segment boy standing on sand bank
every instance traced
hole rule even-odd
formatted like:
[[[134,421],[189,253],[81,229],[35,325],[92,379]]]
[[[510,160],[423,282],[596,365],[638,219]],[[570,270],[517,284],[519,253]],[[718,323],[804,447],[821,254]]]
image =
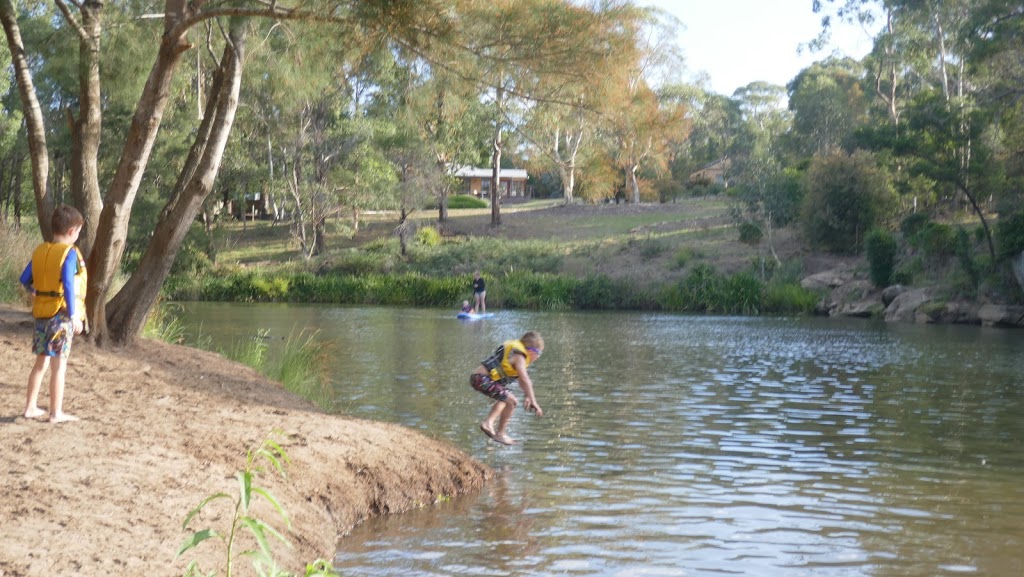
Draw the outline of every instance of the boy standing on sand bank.
[[[53,242],[44,242],[36,248],[29,263],[20,278],[21,283],[34,295],[32,315],[36,318],[32,349],[37,358],[29,376],[24,417],[37,418],[46,414],[36,403],[45,371],[50,368],[50,396],[49,419],[51,423],[78,421],[77,417],[63,412],[63,399],[66,369],[73,336],[83,332],[85,320],[86,272],[85,263],[75,244],[85,220],[80,212],[73,207],[62,205],[55,209],[51,219]]]
[[[532,381],[527,372],[527,367],[541,357],[544,347],[544,341],[540,334],[530,330],[517,340],[507,341],[497,348],[493,354],[482,361],[470,376],[470,384],[474,389],[496,401],[485,420],[478,426],[489,437],[499,443],[509,445],[517,443],[506,434],[507,425],[518,403],[517,398],[506,389],[518,380],[525,395],[524,406],[539,416],[543,416],[543,411],[535,398]],[[498,428],[494,428],[495,420],[498,420]]]

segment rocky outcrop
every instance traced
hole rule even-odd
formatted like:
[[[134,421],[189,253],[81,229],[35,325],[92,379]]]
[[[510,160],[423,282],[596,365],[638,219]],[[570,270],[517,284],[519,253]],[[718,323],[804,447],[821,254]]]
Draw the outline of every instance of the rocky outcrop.
[[[836,269],[815,274],[804,278],[800,283],[803,288],[814,290],[831,290],[842,286],[851,281],[855,277],[851,271],[843,269]]]
[[[1024,306],[987,304],[980,307],[978,315],[982,325],[987,326],[1012,327],[1024,328]]]
[[[945,301],[933,288],[913,288],[900,285],[893,285],[881,290],[876,288],[867,280],[859,279],[848,269],[836,269],[809,276],[801,281],[801,286],[821,291],[824,295],[815,310],[819,315],[866,318],[883,318],[888,322],[902,322],[924,324],[968,324],[1004,327],[1024,327],[1024,306],[985,304],[972,301]],[[1024,262],[1020,262],[1020,272],[1024,274]]]
[[[925,288],[923,289],[913,289],[905,291],[895,297],[891,303],[885,308],[885,320],[892,322],[917,322],[916,313],[920,307],[931,300],[930,289]],[[923,318],[922,322],[927,322]]]
[[[1018,256],[1011,260],[1012,269],[1019,286],[1024,290],[1024,250]]]
[[[909,288],[902,285],[898,284],[887,287],[883,290],[881,295],[883,304],[886,308],[894,301],[896,297],[910,290]]]

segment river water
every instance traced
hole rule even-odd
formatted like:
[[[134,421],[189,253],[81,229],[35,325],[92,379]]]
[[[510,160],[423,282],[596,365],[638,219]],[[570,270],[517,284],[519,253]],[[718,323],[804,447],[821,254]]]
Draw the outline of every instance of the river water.
[[[266,328],[272,350],[290,333],[312,327],[333,344],[336,410],[347,415],[397,422],[455,444],[495,468],[498,476],[478,494],[450,499],[412,513],[371,520],[340,540],[335,564],[343,576],[511,575],[636,576],[1024,576],[1024,332],[949,326],[917,326],[824,319],[704,317],[653,314],[504,312],[484,321],[458,322],[452,310],[184,303],[182,317],[187,326],[226,344]],[[476,428],[489,402],[469,388],[467,374],[494,346],[529,329],[543,332],[546,352],[531,370],[545,417],[516,413],[510,433],[522,443],[509,449],[488,441]]]

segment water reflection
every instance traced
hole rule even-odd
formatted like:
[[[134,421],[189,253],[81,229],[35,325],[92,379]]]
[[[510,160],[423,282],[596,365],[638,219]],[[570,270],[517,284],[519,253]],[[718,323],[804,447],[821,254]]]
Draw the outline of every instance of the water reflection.
[[[339,409],[358,416],[395,421],[450,440],[498,469],[499,477],[479,494],[406,515],[370,521],[342,540],[336,562],[343,575],[750,575],[845,576],[1024,575],[1024,403],[1024,379],[1016,368],[1024,348],[1022,333],[966,327],[918,327],[808,319],[697,318],[660,315],[501,313],[494,320],[460,325],[444,311],[307,307],[259,308],[260,327],[286,333],[297,323],[315,325],[340,345],[336,371]],[[501,450],[476,431],[475,420],[486,400],[469,390],[464,376],[495,343],[529,329],[541,330],[547,342],[545,357],[532,370],[548,416],[540,420],[517,414],[514,435],[525,443]],[[214,316],[232,317],[232,307],[189,304],[189,313],[204,320],[207,333]],[[252,308],[240,308],[233,318],[255,318]]]

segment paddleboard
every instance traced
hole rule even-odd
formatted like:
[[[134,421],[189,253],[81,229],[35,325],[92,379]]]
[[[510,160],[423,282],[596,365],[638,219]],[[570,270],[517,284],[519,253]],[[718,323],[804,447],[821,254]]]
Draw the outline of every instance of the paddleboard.
[[[457,314],[457,319],[468,320],[477,320],[489,318],[493,317],[495,315],[492,313],[484,313],[480,314],[476,313],[469,313],[461,312]]]

